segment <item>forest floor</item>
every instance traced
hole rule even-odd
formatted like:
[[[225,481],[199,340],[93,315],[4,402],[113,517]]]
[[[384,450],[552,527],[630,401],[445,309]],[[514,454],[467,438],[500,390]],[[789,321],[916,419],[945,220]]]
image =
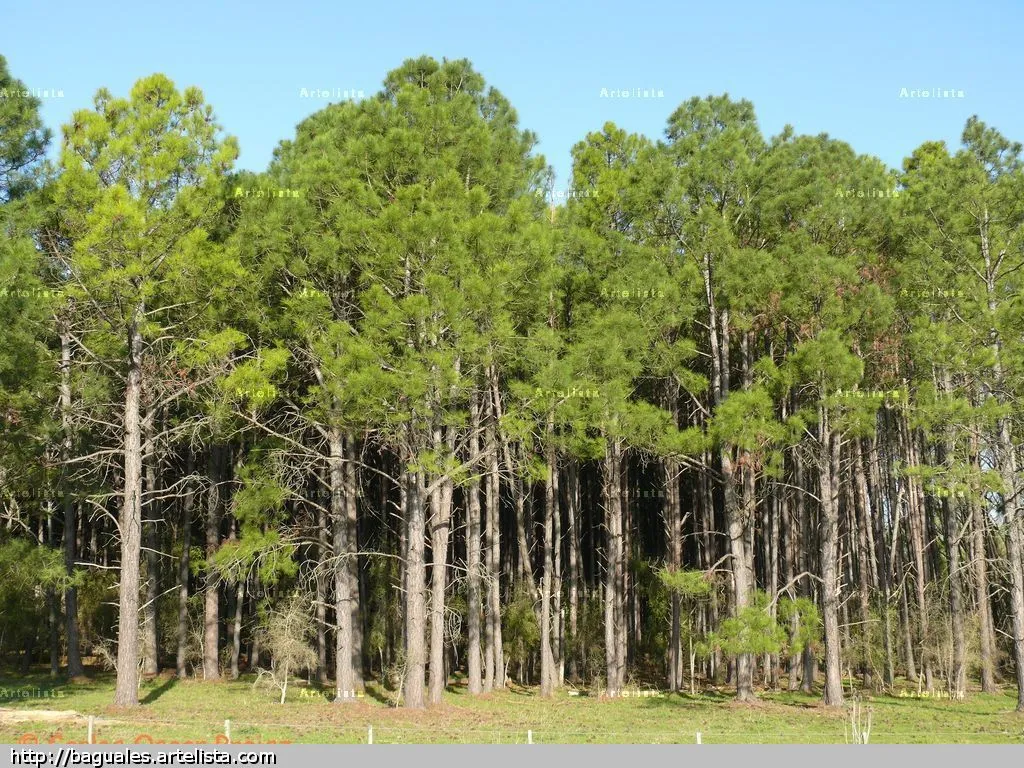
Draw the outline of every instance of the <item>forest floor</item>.
[[[225,720],[229,720],[233,743],[366,743],[372,726],[374,743],[527,743],[626,743],[695,743],[699,731],[702,743],[841,743],[852,741],[850,708],[824,708],[819,695],[759,690],[756,704],[737,704],[726,689],[692,695],[659,693],[640,687],[621,698],[603,699],[563,689],[551,700],[540,699],[537,689],[514,686],[502,691],[471,698],[461,681],[449,687],[442,705],[415,712],[391,706],[391,693],[375,683],[368,684],[366,695],[344,705],[332,704],[329,692],[300,681],[290,684],[286,703],[281,705],[279,691],[253,686],[253,675],[233,682],[179,681],[167,673],[140,686],[141,707],[121,710],[112,706],[114,679],[101,672],[75,684],[43,673],[20,675],[0,672],[0,743],[87,743],[88,718],[92,715],[95,743],[225,743]],[[965,701],[916,697],[916,687],[900,682],[895,696],[861,694],[862,722],[871,714],[870,743],[1024,743],[1024,714],[1014,713],[1014,696],[971,693]]]

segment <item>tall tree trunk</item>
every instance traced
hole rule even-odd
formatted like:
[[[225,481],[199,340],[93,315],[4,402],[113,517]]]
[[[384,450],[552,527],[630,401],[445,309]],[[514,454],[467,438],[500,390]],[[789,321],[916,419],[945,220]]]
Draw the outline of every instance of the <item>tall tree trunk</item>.
[[[800,490],[796,496],[797,511],[800,529],[800,571],[805,574],[801,584],[801,592],[806,599],[815,600],[815,585],[809,574],[813,569],[813,553],[815,546],[814,532],[811,525],[811,514],[810,505],[802,490],[811,482],[806,476],[806,469],[799,455],[795,455],[795,483]],[[812,693],[817,669],[817,661],[814,651],[809,644],[805,644],[802,654],[802,669],[800,690],[808,694]]]
[[[316,631],[317,663],[317,678],[320,686],[327,686],[329,681],[327,639],[327,575],[324,571],[330,561],[330,549],[328,545],[328,528],[327,511],[323,504],[318,504],[315,514],[317,522],[316,570],[314,575]],[[319,499],[323,497],[319,492],[319,478],[317,478],[315,498]]]
[[[145,603],[143,611],[143,674],[150,678],[159,674],[158,621],[157,601],[159,594],[159,567],[157,530],[161,516],[159,498],[157,448],[154,437],[156,412],[147,404],[143,423],[144,441],[143,459],[145,466],[146,492],[147,498],[143,504],[145,523],[142,539],[147,543],[144,556],[145,570]]]
[[[59,627],[60,621],[59,603],[56,590],[51,587],[46,589],[46,596],[48,611],[49,645],[50,677],[55,678],[59,675],[60,665]]]
[[[452,500],[454,487],[452,481],[446,478],[438,484],[430,496],[431,513],[430,528],[432,560],[431,567],[431,623],[430,646],[429,697],[430,704],[441,704],[447,681],[444,657],[444,622],[445,592],[447,581],[447,562]],[[439,452],[443,448],[441,428],[436,427],[433,434],[434,449]]]
[[[331,523],[333,527],[333,563],[335,610],[335,703],[343,704],[355,700],[355,684],[352,660],[353,629],[352,598],[352,586],[348,568],[349,548],[348,544],[349,530],[347,515],[347,485],[345,481],[344,454],[344,438],[339,428],[335,427],[330,430],[328,438]],[[422,690],[422,675],[420,679]]]
[[[547,452],[547,475],[545,485],[543,559],[543,569],[541,596],[540,642],[541,666],[540,695],[544,697],[551,697],[557,682],[551,635],[552,625],[551,609],[552,591],[552,576],[554,565],[553,540],[554,517],[557,513],[556,507],[558,499],[557,480],[558,467],[553,442],[554,436],[553,423],[549,415],[547,430],[549,445]]]
[[[219,597],[220,579],[215,570],[208,564],[204,596],[204,629],[203,658],[204,680],[220,680],[219,645]],[[221,484],[226,478],[224,449],[218,446],[211,447],[209,475],[210,487],[208,492],[205,525],[205,553],[209,564],[218,549],[220,542],[221,504]]]
[[[424,553],[425,519],[424,505],[425,485],[423,473],[405,470],[405,481],[407,485],[407,508],[405,516],[407,520],[406,563],[407,582],[405,678],[404,689],[404,705],[408,708],[423,708],[425,704],[424,698],[426,609],[425,594],[425,557]]]
[[[885,684],[891,692],[895,679],[895,667],[893,637],[891,622],[891,584],[893,572],[885,532],[885,523],[884,516],[878,512],[883,508],[882,497],[884,493],[879,462],[877,438],[872,436],[868,441],[868,459],[869,497],[872,501],[872,509],[877,512],[871,516],[871,524],[874,531],[873,546],[878,564],[879,583],[881,588],[881,601],[880,606],[883,625],[883,642],[885,658]],[[900,504],[897,498],[896,509]]]
[[[787,513],[785,506],[785,490],[776,482],[773,487],[770,528],[765,535],[770,536],[768,546],[766,547],[768,559],[767,576],[769,589],[770,605],[769,612],[773,622],[777,622],[777,610],[779,594],[780,536],[780,518]],[[768,657],[770,666],[769,673],[769,683],[774,690],[778,690],[779,686],[780,666],[780,656],[776,652]]]
[[[961,575],[959,522],[956,518],[957,505],[951,502],[949,498],[944,498],[942,503],[944,520],[946,525],[946,543],[949,572],[949,584],[950,614],[953,638],[953,666],[950,676],[953,692],[959,696],[966,692],[966,648]]]
[[[64,525],[63,542],[65,568],[69,576],[73,573],[77,556],[77,540],[78,532],[77,507],[71,492],[67,466],[73,451],[73,438],[71,420],[72,395],[71,386],[71,340],[68,332],[64,331],[60,334],[61,350],[60,379],[60,405],[62,432],[61,452]],[[84,677],[85,672],[81,656],[77,593],[77,587],[72,583],[64,591],[65,609],[65,626],[67,645],[68,675],[71,680]]]
[[[908,520],[915,573],[915,579],[918,613],[919,646],[921,657],[921,666],[924,673],[926,690],[933,691],[933,664],[929,647],[930,638],[926,592],[927,575],[925,568],[925,512],[916,477],[907,477]],[[908,466],[917,466],[918,462],[913,436],[905,419],[900,419],[903,446]]]
[[[563,572],[562,567],[562,525],[560,505],[561,496],[559,487],[560,477],[556,458],[555,491],[552,540],[553,556],[553,568],[551,582],[553,619],[554,623],[552,642],[552,646],[556,675],[555,687],[560,687],[564,684],[565,670],[564,650],[565,646],[565,624],[562,597]]]
[[[991,606],[988,582],[988,569],[986,543],[986,520],[982,502],[972,498],[969,502],[971,515],[972,561],[975,577],[975,598],[978,608],[980,628],[980,647],[981,685],[983,693],[993,693],[997,691],[994,675],[994,652],[995,644]]]
[[[609,439],[604,464],[604,479],[606,542],[605,629],[607,686],[609,697],[621,695],[625,674],[625,660],[623,652],[621,637],[625,630],[624,625],[625,614],[623,577],[624,571],[622,495],[621,490],[621,449],[616,439]]]
[[[1012,639],[1011,646],[1015,662],[1018,691],[1017,711],[1024,712],[1024,536],[1021,531],[1020,508],[1017,498],[1017,460],[1011,436],[1008,419],[1002,417],[999,424],[999,463],[1004,487],[1003,504],[1004,523],[1007,529],[1007,556],[1010,573],[1010,602],[1012,622]]]
[[[492,647],[493,671],[493,688],[502,690],[505,686],[505,661],[502,638],[500,591],[501,562],[500,557],[500,494],[498,458],[496,447],[496,431],[502,415],[496,370],[492,366],[490,370],[491,398],[491,413],[486,434],[489,467],[486,500],[486,550],[488,609],[487,619],[491,625],[490,635]]]
[[[871,527],[872,512],[860,441],[854,437],[852,441],[852,456],[855,504],[855,514],[852,521],[857,533],[858,573],[858,595],[861,625],[860,636],[863,685],[868,690],[872,684],[872,667],[870,655],[871,643],[870,584],[870,567],[871,553],[868,542],[867,532]]]
[[[475,390],[471,395],[470,406],[470,437],[469,441],[470,479],[468,485],[466,546],[467,550],[467,612],[468,657],[467,664],[469,693],[478,695],[483,689],[481,662],[481,624],[482,612],[481,589],[481,538],[480,474],[483,468],[480,458],[480,407],[478,394]]]
[[[352,678],[356,694],[363,688],[363,620],[359,558],[358,495],[356,442],[353,434],[347,434],[344,440],[344,452],[345,460],[343,468],[345,522],[347,529],[345,544],[347,557],[345,561],[345,566],[349,581],[349,604],[352,625],[351,652]]]
[[[960,524],[958,519],[959,505],[954,503],[947,496],[942,499],[942,508],[948,569],[950,616],[953,644],[952,668],[949,675],[949,680],[952,691],[958,698],[966,692],[966,647],[964,623],[963,591],[960,555]],[[939,443],[936,447],[937,462],[940,466],[952,461],[953,444],[951,431],[948,427],[943,430]],[[948,398],[954,394],[948,370],[944,369],[939,379],[941,390]]]
[[[579,657],[578,623],[580,572],[580,522],[578,477],[576,460],[569,458],[567,470],[567,522],[569,533],[568,563],[569,575],[568,595],[569,627],[566,654],[568,658],[568,674],[571,679],[577,679],[579,672],[577,665]]]
[[[838,617],[839,595],[838,563],[839,505],[838,468],[840,450],[838,436],[831,432],[826,411],[823,406],[819,411],[819,423],[822,460],[819,475],[822,522],[821,549],[822,597],[825,649],[825,679],[824,702],[827,706],[841,706],[843,702],[842,675],[840,656],[840,634]]]
[[[124,435],[123,440],[124,462],[123,495],[119,519],[121,539],[119,598],[118,641],[114,705],[130,707],[138,705],[139,647],[139,605],[142,493],[141,401],[142,391],[142,365],[143,341],[140,327],[144,314],[144,306],[140,305],[136,309],[128,334],[129,360],[123,414]]]
[[[1008,417],[1001,417],[997,422],[999,468],[1003,486],[1003,512],[1005,524],[1008,529],[1007,544],[1008,563],[1011,575],[1010,601],[1012,621],[1012,648],[1015,662],[1018,693],[1017,710],[1024,712],[1024,551],[1024,535],[1020,511],[1017,465],[1017,458]],[[997,304],[996,267],[990,244],[990,217],[987,207],[983,213],[980,229],[981,249],[985,264],[987,303],[990,316],[996,316]],[[1001,406],[1008,400],[1004,379],[1002,339],[994,327],[990,332],[993,364],[994,397]]]
[[[731,447],[723,446],[720,452],[720,456],[725,494],[725,509],[733,576],[732,603],[733,615],[738,617],[749,604],[752,587],[752,579],[750,555],[746,545],[746,528],[748,524],[744,516],[748,510],[736,496],[736,480]],[[751,653],[740,653],[736,655],[735,668],[736,700],[741,701],[754,701],[753,684],[753,659]]]
[[[184,679],[187,675],[187,659],[189,636],[189,623],[188,608],[192,517],[194,505],[194,488],[192,478],[194,467],[192,455],[189,451],[186,468],[187,479],[182,502],[181,526],[182,532],[182,553],[179,560],[178,575],[178,608],[176,673],[179,679]]]
[[[666,538],[669,566],[672,571],[678,571],[682,565],[682,516],[679,483],[679,462],[668,458],[662,465],[663,475],[663,483],[666,492],[665,507]],[[680,594],[673,589],[670,598],[670,619],[669,656],[667,684],[670,691],[678,691],[682,684],[681,598]]]

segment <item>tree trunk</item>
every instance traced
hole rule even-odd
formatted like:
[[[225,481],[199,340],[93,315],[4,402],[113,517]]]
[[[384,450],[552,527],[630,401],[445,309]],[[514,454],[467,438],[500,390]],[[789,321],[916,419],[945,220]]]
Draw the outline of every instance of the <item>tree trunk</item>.
[[[1003,505],[1004,521],[1007,528],[1007,557],[1011,578],[1009,599],[1012,619],[1012,650],[1014,657],[1018,691],[1016,711],[1024,712],[1024,542],[1021,530],[1020,509],[1017,497],[1017,463],[1008,420],[1002,417],[999,424],[999,447],[1000,469],[1004,486]]]
[[[149,678],[159,674],[158,621],[157,601],[159,594],[159,568],[157,527],[161,518],[158,482],[158,461],[154,436],[156,413],[147,405],[143,423],[144,437],[143,458],[145,466],[146,491],[149,498],[144,501],[143,507],[146,524],[143,536],[147,547],[144,555],[145,571],[145,604],[143,612],[143,674]]]
[[[206,570],[206,580],[204,596],[204,627],[203,660],[204,680],[220,680],[219,645],[219,596],[220,578],[209,563]],[[205,525],[205,550],[208,563],[216,553],[219,547],[221,514],[221,484],[225,477],[225,460],[223,448],[216,446],[211,448],[209,469],[210,487],[208,492]]]
[[[483,689],[481,669],[481,544],[480,536],[481,526],[480,487],[479,474],[483,469],[480,459],[480,408],[477,392],[473,392],[470,403],[470,426],[471,432],[469,441],[470,479],[468,485],[466,546],[467,550],[467,612],[468,655],[467,664],[469,693],[478,695]]]
[[[881,610],[883,625],[883,640],[885,659],[885,684],[891,692],[895,679],[895,667],[893,637],[891,622],[891,583],[893,572],[885,532],[884,515],[876,513],[872,517],[871,523],[874,530],[873,545],[877,554],[879,581],[882,591]],[[869,498],[873,500],[872,508],[877,511],[883,508],[882,498],[883,491],[876,438],[868,438]],[[900,503],[897,497],[896,508]]]
[[[551,637],[552,622],[551,615],[553,552],[552,540],[553,534],[553,521],[557,496],[555,476],[558,471],[553,448],[549,448],[547,460],[547,476],[545,486],[543,558],[543,569],[541,596],[540,640],[541,668],[540,693],[541,697],[549,697],[553,695],[556,679]],[[553,440],[553,427],[549,420],[548,427],[548,438]]]
[[[734,616],[739,617],[749,604],[752,585],[752,574],[750,568],[750,556],[746,544],[746,527],[749,523],[745,519],[746,507],[741,505],[736,493],[736,482],[731,447],[723,446],[720,452],[723,479],[725,490],[725,509],[731,557],[733,580],[733,594],[732,605]],[[736,700],[741,701],[754,701],[753,684],[753,661],[751,653],[738,653],[735,662]]]
[[[666,491],[665,512],[667,547],[669,566],[672,571],[678,571],[682,564],[682,515],[678,473],[679,465],[677,461],[668,458],[662,465],[664,486]],[[670,627],[667,684],[670,691],[678,691],[682,684],[681,598],[679,593],[673,589],[670,598]]]
[[[933,691],[933,665],[928,643],[930,639],[926,593],[925,550],[925,515],[916,477],[906,477],[908,506],[908,520],[914,565],[918,615],[919,645],[921,656],[921,666],[924,673],[926,690]],[[900,420],[903,447],[908,466],[914,466],[918,464],[913,437],[904,418]]]
[[[502,690],[505,686],[505,660],[503,651],[500,597],[500,518],[499,471],[496,447],[496,430],[501,417],[501,408],[496,371],[492,367],[490,372],[491,386],[491,403],[492,411],[487,430],[488,454],[489,465],[486,516],[487,520],[486,537],[486,561],[488,576],[488,618],[491,628],[490,634],[492,646],[493,670],[493,688]]]
[[[407,521],[406,562],[407,583],[405,680],[404,685],[404,705],[408,708],[424,708],[424,697],[426,609],[425,596],[425,561],[424,548],[425,526],[424,507],[425,485],[422,473],[405,470],[405,481],[408,487],[406,517]]]
[[[837,474],[839,462],[839,438],[830,431],[827,419],[828,415],[823,407],[819,411],[820,437],[822,458],[819,475],[822,516],[821,553],[822,583],[822,597],[825,649],[825,680],[824,703],[828,706],[841,706],[843,702],[842,675],[840,657],[840,634],[838,617],[839,597],[838,563],[839,491]]]
[[[447,684],[447,678],[444,660],[444,623],[445,593],[447,581],[447,565],[453,486],[452,480],[445,478],[430,495],[431,514],[430,527],[432,560],[431,569],[431,623],[430,646],[429,697],[430,704],[440,704]],[[438,451],[442,450],[441,428],[434,429],[434,448]]]
[[[317,562],[314,576],[315,598],[317,663],[317,678],[321,686],[327,686],[329,681],[327,639],[327,586],[325,569],[329,566],[330,550],[328,546],[328,528],[327,511],[323,504],[319,504],[316,510],[317,528]],[[319,490],[320,486],[318,481],[315,487]],[[321,494],[317,493],[316,499],[321,498]]]
[[[609,439],[604,464],[604,484],[606,529],[605,630],[606,672],[608,696],[620,696],[624,684],[625,660],[622,653],[621,635],[624,631],[623,552],[621,477],[621,450],[615,439]]]
[[[194,470],[192,454],[188,454],[186,473],[189,477],[186,484],[182,501],[182,550],[178,571],[178,614],[177,637],[176,672],[179,679],[185,679],[187,672],[186,668],[189,628],[188,606],[189,588],[191,532],[194,501],[194,491],[191,476]]]
[[[62,431],[61,456],[63,465],[62,475],[64,524],[63,541],[65,568],[69,576],[73,574],[77,555],[77,506],[70,491],[67,466],[73,451],[73,439],[70,413],[72,402],[71,379],[71,338],[65,331],[60,334],[61,348],[60,383],[60,404]],[[81,657],[77,594],[77,586],[71,585],[65,589],[65,626],[67,643],[68,675],[72,680],[83,677],[85,672]]]
[[[872,510],[867,484],[860,441],[855,438],[852,442],[853,452],[852,456],[855,504],[856,513],[853,517],[852,523],[856,527],[858,589],[861,626],[860,632],[862,675],[864,688],[870,690],[872,683],[872,667],[870,655],[871,644],[870,583],[870,566],[871,554],[868,543],[867,532],[871,527]]]
[[[562,533],[560,503],[561,495],[559,486],[560,478],[557,458],[556,458],[554,479],[555,487],[553,517],[552,547],[553,551],[553,568],[551,580],[553,628],[552,639],[552,650],[556,676],[555,687],[560,687],[564,684],[565,668],[564,652],[565,644],[565,624],[562,600]]]
[[[567,522],[569,533],[568,565],[569,569],[568,601],[569,627],[567,645],[565,653],[568,661],[568,674],[571,679],[577,679],[579,672],[577,665],[579,656],[578,621],[580,572],[580,535],[579,492],[576,461],[570,458],[567,470]]]
[[[231,679],[237,680],[240,674],[239,665],[243,611],[245,595],[245,576],[240,576],[235,585],[235,602],[232,634]]]
[[[144,313],[144,306],[138,306],[128,334],[129,356],[123,415],[124,436],[123,440],[124,460],[123,495],[119,519],[121,542],[119,598],[118,641],[114,705],[130,707],[138,705],[139,647],[139,605],[142,493],[141,404],[142,386],[142,359],[143,341],[139,325]]]
[[[991,606],[989,594],[986,540],[986,524],[983,504],[975,499],[970,499],[970,506],[972,525],[972,560],[975,577],[975,599],[978,607],[980,628],[980,647],[981,685],[983,693],[993,693],[997,691],[994,675],[994,652],[995,644]]]
[[[942,508],[948,569],[950,616],[953,644],[952,668],[949,674],[950,692],[959,699],[966,691],[966,648],[964,622],[963,594],[960,554],[960,524],[958,518],[959,505],[954,503],[946,495],[942,500]],[[943,465],[952,460],[953,444],[951,430],[946,427],[936,448],[938,464]],[[943,369],[940,380],[941,391],[949,398],[953,394],[949,371]]]
[[[355,685],[352,661],[353,625],[351,606],[352,598],[348,566],[348,548],[349,528],[347,518],[347,490],[344,474],[344,452],[343,437],[340,429],[334,428],[329,431],[328,441],[329,455],[329,476],[331,496],[331,521],[333,528],[333,568],[335,595],[335,703],[347,703],[355,700]]]
[[[358,515],[358,492],[356,442],[353,434],[348,434],[344,441],[344,450],[345,460],[343,468],[345,522],[347,529],[345,544],[347,557],[345,563],[349,581],[349,606],[352,617],[351,662],[354,693],[358,693],[363,688],[363,620],[360,573],[358,551],[359,544]]]

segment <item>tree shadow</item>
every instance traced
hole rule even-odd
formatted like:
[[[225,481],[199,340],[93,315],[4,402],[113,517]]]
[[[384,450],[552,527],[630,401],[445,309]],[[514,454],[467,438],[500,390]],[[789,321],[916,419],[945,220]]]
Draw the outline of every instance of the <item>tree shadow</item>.
[[[380,703],[392,706],[393,702],[382,687],[366,685],[364,689],[366,697],[370,698]]]
[[[162,684],[148,692],[144,698],[139,702],[142,704],[149,704],[154,702],[176,685],[178,680],[176,676],[169,676]]]

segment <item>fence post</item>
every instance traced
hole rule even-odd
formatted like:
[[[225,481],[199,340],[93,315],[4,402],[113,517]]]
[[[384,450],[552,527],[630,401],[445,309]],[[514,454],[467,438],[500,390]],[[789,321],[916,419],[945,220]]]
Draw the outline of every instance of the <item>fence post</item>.
[[[94,716],[90,715],[88,718],[88,724],[87,743],[91,745],[94,743]]]
[[[224,721],[224,730],[226,739],[228,744],[232,743],[231,742],[230,718]]]
[[[533,744],[532,734],[532,730],[528,730],[527,739],[527,743],[529,744]]]
[[[702,734],[699,730],[696,733],[696,744],[702,744]]]
[[[368,727],[368,741],[367,743],[371,745],[374,743],[373,738],[373,729],[372,725]]]

